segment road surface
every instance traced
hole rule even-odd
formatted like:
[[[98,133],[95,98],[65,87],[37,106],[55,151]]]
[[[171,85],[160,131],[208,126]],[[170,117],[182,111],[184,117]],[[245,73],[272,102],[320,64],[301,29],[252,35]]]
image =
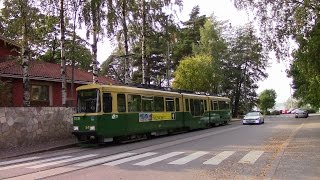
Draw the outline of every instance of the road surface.
[[[78,147],[29,155],[0,161],[0,179],[19,179],[23,180],[34,179],[48,179],[52,180],[75,179],[79,180],[86,179],[93,180],[97,179],[124,180],[169,180],[244,179],[320,179],[320,116],[312,116],[306,119],[296,119],[291,115],[265,117],[265,124],[259,125],[242,125],[241,121],[235,121],[227,125],[202,130],[156,138],[142,141],[123,144],[108,144],[102,147],[94,147],[88,148]]]

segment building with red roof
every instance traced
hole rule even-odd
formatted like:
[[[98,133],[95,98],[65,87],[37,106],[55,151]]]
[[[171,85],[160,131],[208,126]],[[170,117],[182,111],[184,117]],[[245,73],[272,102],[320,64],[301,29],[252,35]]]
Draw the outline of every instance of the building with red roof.
[[[0,94],[0,106],[11,106],[18,107],[23,106],[23,75],[21,63],[19,61],[21,47],[13,41],[12,41],[0,35],[0,80],[5,87]],[[29,64],[30,94],[31,106],[51,106],[55,107],[62,106],[62,84],[60,64],[47,63],[47,62],[31,60]],[[72,70],[71,66],[66,66],[67,94],[67,106],[76,106],[76,93],[75,89],[79,86],[92,83],[93,73],[75,68],[74,71],[74,87],[71,91],[71,82]],[[98,83],[103,84],[119,84],[110,78],[102,76],[98,76]]]
[[[20,49],[20,45],[16,44],[15,42],[8,39],[3,36],[0,35],[0,63],[5,61],[14,59],[17,56],[19,56]]]
[[[35,61],[33,60],[29,62],[30,95],[31,106],[51,106],[56,107],[62,105],[61,90],[62,83],[61,75],[60,64],[56,64],[39,61]],[[17,106],[15,107],[23,106],[23,76],[22,67],[18,60],[13,60],[0,63],[0,77],[2,81],[9,82],[12,86],[12,106]],[[79,86],[92,83],[92,79],[93,75],[92,72],[89,72],[75,68],[74,73],[74,88],[72,92],[71,87],[71,78],[72,66],[66,66],[67,92],[67,106],[76,106],[76,93],[75,89]],[[119,84],[116,81],[104,76],[98,76],[98,84]]]

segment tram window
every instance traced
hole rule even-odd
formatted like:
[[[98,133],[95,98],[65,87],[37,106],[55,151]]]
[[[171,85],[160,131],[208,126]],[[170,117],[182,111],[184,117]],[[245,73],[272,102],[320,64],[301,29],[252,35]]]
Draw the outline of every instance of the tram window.
[[[190,99],[190,110],[192,115],[195,116],[194,102],[194,100],[192,99]]]
[[[207,100],[204,100],[204,110],[207,111],[208,111],[207,106]]]
[[[220,111],[221,110],[225,110],[229,109],[229,105],[228,102],[224,101],[220,101],[218,102],[219,106]]]
[[[126,101],[125,94],[118,94],[117,97],[118,111],[119,112],[126,112]]]
[[[204,109],[204,101],[202,100],[200,100],[200,110],[199,115],[202,115],[203,114],[205,110]]]
[[[185,99],[186,112],[187,111],[189,111],[189,99]]]
[[[175,110],[174,105],[174,99],[172,98],[166,98],[166,111],[174,111]]]
[[[131,112],[137,112],[141,111],[141,96],[139,95],[130,95],[129,93],[128,98],[128,111]]]
[[[176,98],[176,111],[180,111],[179,100],[179,98]]]
[[[154,111],[154,104],[153,97],[143,96],[142,97],[142,111],[149,112],[150,112]]]
[[[164,111],[164,98],[162,97],[154,97],[154,108],[156,112],[159,112]]]
[[[194,116],[200,116],[201,115],[201,111],[202,107],[201,109],[201,104],[200,100],[196,99],[194,101]]]
[[[219,109],[218,102],[217,101],[213,101],[213,110],[218,110]]]
[[[112,97],[110,93],[103,93],[103,110],[105,113],[109,113],[112,112]]]

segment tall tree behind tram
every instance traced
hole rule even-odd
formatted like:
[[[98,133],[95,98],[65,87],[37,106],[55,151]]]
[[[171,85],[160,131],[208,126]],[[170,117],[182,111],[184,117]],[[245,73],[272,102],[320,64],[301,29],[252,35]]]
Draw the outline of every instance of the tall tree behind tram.
[[[65,32],[64,15],[64,0],[60,0],[60,24],[61,42],[61,70],[62,88],[62,106],[66,107],[66,87],[66,68],[65,51],[64,46],[65,36]]]
[[[30,93],[29,74],[29,54],[28,41],[27,36],[28,38],[27,29],[27,14],[28,0],[23,0],[21,5],[22,25],[22,39],[21,56],[22,60],[23,78],[23,106],[28,107],[30,106]]]
[[[146,65],[146,60],[145,53],[146,49],[145,44],[146,25],[146,15],[145,0],[143,0],[142,9],[142,22],[143,20],[142,25],[142,55],[141,53],[142,57],[142,84],[145,84],[146,83],[145,79],[146,79],[145,69]]]
[[[83,17],[85,24],[87,27],[87,38],[89,39],[90,32],[92,34],[93,42],[91,46],[92,48],[93,57],[92,61],[93,79],[93,83],[97,83],[98,81],[98,71],[97,52],[98,34],[102,34],[101,25],[102,21],[105,19],[104,10],[103,12],[104,6],[104,1],[102,0],[87,0],[84,5],[83,8]]]

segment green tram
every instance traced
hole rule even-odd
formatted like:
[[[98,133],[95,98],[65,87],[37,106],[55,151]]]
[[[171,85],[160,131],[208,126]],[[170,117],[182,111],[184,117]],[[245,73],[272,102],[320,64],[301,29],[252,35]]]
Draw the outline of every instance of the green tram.
[[[78,98],[77,113],[73,115],[73,133],[81,143],[91,141],[96,143],[100,143],[114,141],[123,141],[167,134],[179,131],[185,131],[206,128],[227,123],[231,120],[230,103],[230,99],[223,97],[204,95],[182,92],[178,92],[136,87],[112,85],[105,85],[91,84],[78,87],[77,92]]]

